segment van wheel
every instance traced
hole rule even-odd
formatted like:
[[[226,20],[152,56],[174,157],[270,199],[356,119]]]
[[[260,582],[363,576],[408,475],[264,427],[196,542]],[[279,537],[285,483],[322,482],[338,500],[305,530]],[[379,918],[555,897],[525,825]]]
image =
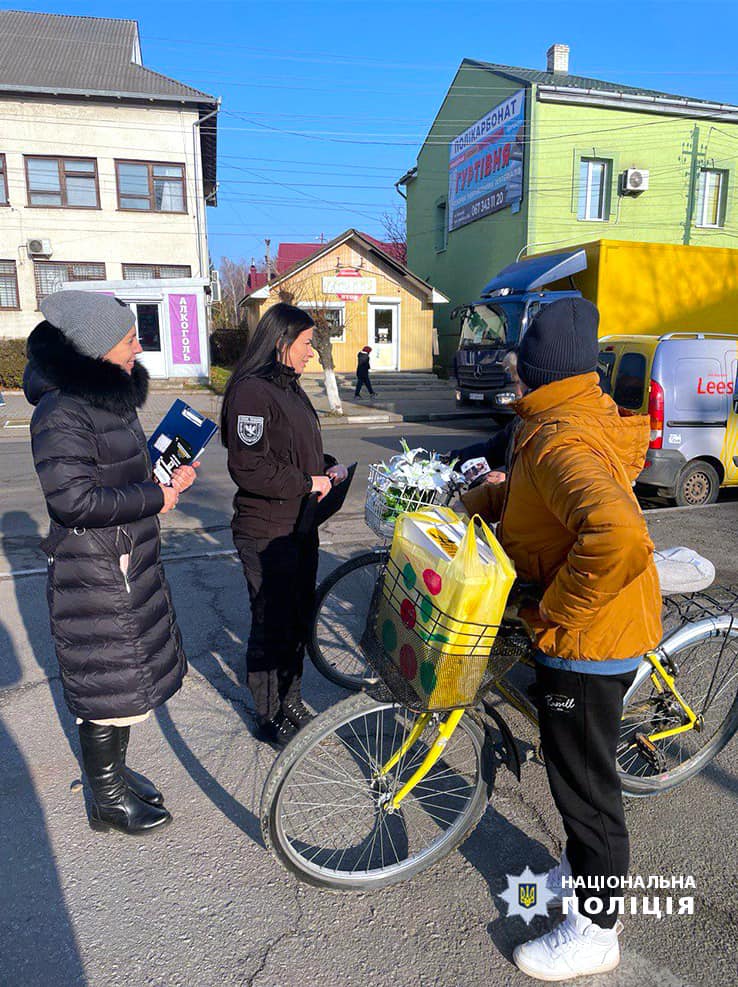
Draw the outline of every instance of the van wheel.
[[[719,476],[714,467],[705,461],[696,460],[687,464],[682,470],[677,480],[675,488],[675,501],[678,506],[695,506],[712,504],[717,500],[720,484]]]

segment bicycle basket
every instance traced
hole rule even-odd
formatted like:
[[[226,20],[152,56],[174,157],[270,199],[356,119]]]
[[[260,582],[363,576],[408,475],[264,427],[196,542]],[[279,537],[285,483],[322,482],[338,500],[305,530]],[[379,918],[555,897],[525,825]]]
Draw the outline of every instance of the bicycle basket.
[[[369,468],[369,474],[365,504],[365,521],[369,528],[378,535],[385,538],[392,538],[395,522],[400,514],[422,510],[430,506],[445,504],[448,497],[447,489],[422,489],[415,487],[402,488],[395,484],[380,465],[372,464]]]
[[[426,596],[417,607],[408,597],[398,566],[390,558],[376,584],[360,646],[367,660],[397,702],[416,711],[438,711],[476,705],[492,681],[504,675],[530,649],[530,642],[517,630],[512,633],[509,627],[461,622],[444,613]]]

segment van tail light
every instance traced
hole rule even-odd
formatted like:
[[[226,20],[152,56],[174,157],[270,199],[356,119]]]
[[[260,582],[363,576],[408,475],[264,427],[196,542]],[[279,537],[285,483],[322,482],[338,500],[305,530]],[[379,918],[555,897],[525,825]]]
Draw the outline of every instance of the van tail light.
[[[663,445],[664,411],[664,392],[662,386],[656,381],[652,379],[650,382],[648,404],[648,412],[650,419],[650,436],[649,449],[661,449]]]

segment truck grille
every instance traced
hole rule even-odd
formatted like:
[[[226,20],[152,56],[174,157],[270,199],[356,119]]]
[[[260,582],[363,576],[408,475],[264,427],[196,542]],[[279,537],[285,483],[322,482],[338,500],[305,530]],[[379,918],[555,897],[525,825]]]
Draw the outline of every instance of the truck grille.
[[[467,366],[459,364],[457,368],[459,383],[463,388],[484,390],[504,388],[506,380],[505,372],[500,363],[482,363],[484,364]]]

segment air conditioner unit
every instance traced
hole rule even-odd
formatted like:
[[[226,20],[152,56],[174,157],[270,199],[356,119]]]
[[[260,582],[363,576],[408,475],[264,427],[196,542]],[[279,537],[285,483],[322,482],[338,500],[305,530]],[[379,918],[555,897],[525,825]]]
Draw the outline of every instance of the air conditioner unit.
[[[221,285],[218,271],[212,268],[210,273],[211,301],[214,303],[218,303],[222,301]]]
[[[643,192],[649,188],[649,171],[640,169],[633,168],[626,170],[624,177],[624,191],[629,192]]]
[[[51,240],[32,238],[27,241],[27,249],[30,257],[49,257],[53,254]]]

